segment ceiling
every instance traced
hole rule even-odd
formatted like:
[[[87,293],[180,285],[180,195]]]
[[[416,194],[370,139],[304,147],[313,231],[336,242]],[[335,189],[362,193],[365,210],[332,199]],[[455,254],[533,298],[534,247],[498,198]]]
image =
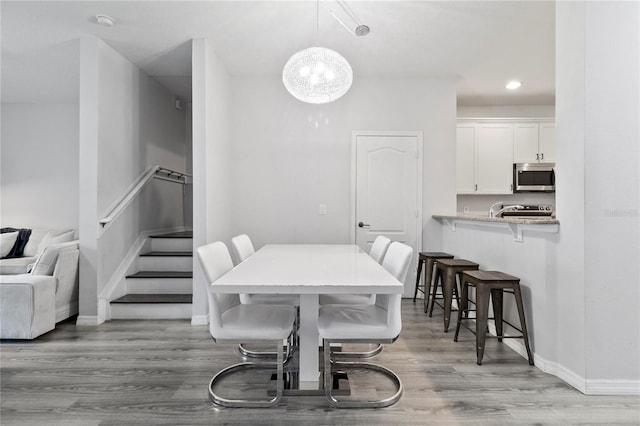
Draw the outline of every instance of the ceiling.
[[[184,100],[191,98],[191,39],[207,38],[232,76],[279,76],[286,61],[295,52],[316,42],[316,2],[311,0],[284,1],[5,1],[0,2],[2,102],[78,102],[79,37],[96,35]],[[458,103],[465,105],[549,105],[554,103],[554,49],[555,3],[551,1],[345,1],[356,17],[372,29],[366,37],[355,37],[329,14],[332,10],[347,23],[352,23],[335,0],[321,0],[319,6],[319,43],[340,52],[352,65],[355,77],[455,77],[458,82]],[[96,14],[104,14],[116,19],[113,27],[96,25]],[[521,80],[523,85],[518,91],[508,91],[503,87],[511,79]]]

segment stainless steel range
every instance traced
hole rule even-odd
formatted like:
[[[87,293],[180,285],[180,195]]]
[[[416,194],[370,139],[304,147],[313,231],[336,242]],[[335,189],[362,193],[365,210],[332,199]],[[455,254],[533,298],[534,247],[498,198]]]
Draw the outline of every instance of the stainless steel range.
[[[517,205],[515,206],[511,206],[506,208],[501,212],[501,216],[506,217],[512,217],[517,216],[521,217],[544,216],[553,216],[553,207],[550,205]]]

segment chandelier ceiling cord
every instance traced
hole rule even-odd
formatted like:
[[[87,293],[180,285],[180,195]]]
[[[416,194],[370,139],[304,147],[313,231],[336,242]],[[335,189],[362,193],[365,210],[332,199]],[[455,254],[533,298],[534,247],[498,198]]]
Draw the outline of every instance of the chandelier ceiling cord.
[[[346,59],[338,53],[328,48],[320,47],[319,40],[319,0],[317,0],[316,11],[316,46],[304,49],[292,55],[285,65],[283,71],[283,83],[291,95],[303,102],[315,104],[322,104],[334,101],[343,96],[350,89],[353,79],[353,73],[350,65]]]

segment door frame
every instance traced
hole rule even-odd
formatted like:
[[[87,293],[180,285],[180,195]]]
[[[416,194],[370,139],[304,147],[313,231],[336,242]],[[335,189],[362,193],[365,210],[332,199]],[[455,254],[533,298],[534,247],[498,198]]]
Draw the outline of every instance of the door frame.
[[[356,244],[356,231],[355,227],[356,219],[356,180],[357,140],[358,136],[378,136],[401,137],[417,137],[418,168],[417,172],[418,180],[416,190],[417,219],[416,224],[416,253],[413,254],[416,259],[418,254],[422,249],[422,231],[423,227],[422,218],[423,207],[422,203],[423,181],[423,131],[352,131],[351,152],[351,188],[350,211],[350,238],[351,244]]]

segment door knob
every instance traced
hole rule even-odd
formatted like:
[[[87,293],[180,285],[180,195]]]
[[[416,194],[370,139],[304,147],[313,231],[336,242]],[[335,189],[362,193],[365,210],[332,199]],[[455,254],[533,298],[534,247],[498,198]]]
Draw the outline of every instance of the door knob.
[[[364,224],[363,222],[359,222],[358,225],[358,227],[363,228],[370,228],[370,225],[368,224]]]

